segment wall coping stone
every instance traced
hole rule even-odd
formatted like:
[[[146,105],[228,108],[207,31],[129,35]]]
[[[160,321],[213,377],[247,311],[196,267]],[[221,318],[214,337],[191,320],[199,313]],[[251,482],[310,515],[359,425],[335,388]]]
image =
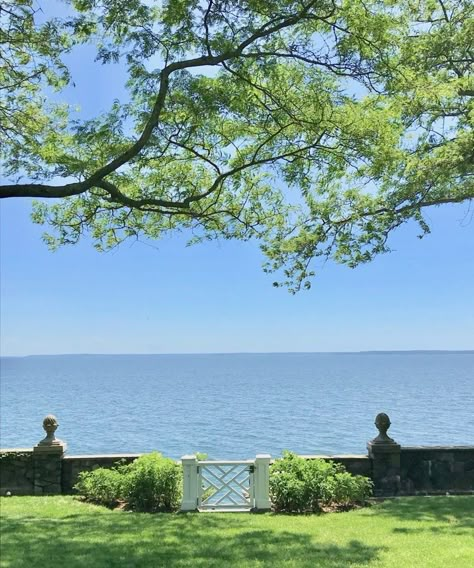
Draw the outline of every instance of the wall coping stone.
[[[456,446],[435,446],[422,445],[418,446],[401,446],[401,452],[434,451],[442,450],[445,451],[474,451],[474,445]],[[143,453],[123,453],[119,454],[95,454],[73,455],[64,455],[64,460],[84,459],[99,458],[121,458],[140,457]],[[304,458],[314,458],[337,459],[341,458],[360,459],[369,459],[366,454],[338,454],[334,455],[320,454],[298,454]],[[0,448],[0,453],[33,453],[33,448]]]
[[[67,449],[67,445],[60,443],[62,444],[40,445],[35,446],[33,451],[34,455],[44,455],[48,454],[55,455],[63,455]]]
[[[409,451],[415,452],[418,451],[430,451],[434,450],[436,451],[440,450],[445,451],[474,451],[474,445],[456,446],[429,446],[402,446],[401,449],[402,452]]]
[[[130,458],[132,457],[137,458],[144,454],[132,453],[127,453],[125,454],[104,454],[70,455],[66,456],[62,459],[66,460],[70,460],[95,459],[99,458],[112,459]]]
[[[314,454],[316,455],[299,454],[299,457],[310,459],[362,459],[367,460],[370,458],[365,454],[346,454],[328,455],[324,455]]]

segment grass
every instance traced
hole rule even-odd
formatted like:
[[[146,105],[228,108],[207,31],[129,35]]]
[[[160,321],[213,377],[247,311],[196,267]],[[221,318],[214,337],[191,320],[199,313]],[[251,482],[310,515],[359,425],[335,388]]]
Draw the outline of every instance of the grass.
[[[430,567],[457,568],[474,566],[474,496],[406,498],[388,501],[369,508],[349,512],[321,515],[231,514],[219,513],[161,514],[154,515],[115,511],[82,503],[71,497],[13,497],[0,499],[2,528],[0,566],[5,567],[130,567],[225,567],[229,566],[322,567],[368,566],[373,567],[419,568]]]

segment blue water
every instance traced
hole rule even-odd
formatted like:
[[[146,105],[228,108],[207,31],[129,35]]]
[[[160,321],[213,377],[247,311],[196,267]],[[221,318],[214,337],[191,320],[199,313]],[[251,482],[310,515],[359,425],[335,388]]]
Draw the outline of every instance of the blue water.
[[[366,442],[377,434],[372,422],[379,411],[388,412],[392,421],[391,436],[403,445],[474,444],[474,352],[395,353],[283,354],[87,356],[50,356],[1,359],[1,447],[31,447],[44,436],[40,423],[47,413],[56,414],[60,424],[56,436],[68,442],[68,454],[147,452],[155,449],[175,458],[197,451],[207,453],[212,459],[245,459],[265,452],[277,457],[284,448],[301,453],[364,453]]]

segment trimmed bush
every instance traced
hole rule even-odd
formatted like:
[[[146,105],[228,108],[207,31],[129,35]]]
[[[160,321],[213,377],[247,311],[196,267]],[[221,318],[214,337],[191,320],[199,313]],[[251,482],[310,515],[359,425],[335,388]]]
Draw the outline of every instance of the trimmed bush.
[[[359,475],[355,476],[346,471],[342,471],[325,479],[321,487],[321,500],[324,505],[330,505],[334,504],[344,508],[348,508],[357,503],[364,503],[371,494],[373,484],[370,479]]]
[[[324,460],[302,458],[291,452],[285,452],[283,458],[276,460],[270,469],[270,493],[273,505],[276,511],[294,512],[303,512],[307,511],[316,512],[320,511],[322,507],[335,506],[347,508],[358,503],[363,503],[371,495],[372,483],[370,479],[360,476],[354,476],[347,472],[342,464]]]
[[[78,477],[78,482],[74,487],[86,500],[96,504],[112,507],[118,503],[122,495],[122,486],[124,477],[120,470],[116,468],[107,469],[105,468],[99,468],[89,472],[81,472]]]
[[[121,468],[124,473],[122,488],[124,498],[129,508],[136,511],[151,512],[176,510],[180,504],[182,493],[182,473],[180,465],[171,459],[163,457],[160,453],[154,452],[142,456],[129,465]]]
[[[93,471],[79,473],[78,482],[74,487],[87,501],[106,506],[113,507],[120,502],[125,503],[128,509],[145,512],[172,511],[179,507],[182,494],[182,475],[181,466],[172,460],[164,457],[157,452],[141,456],[128,465],[118,465],[113,468],[99,468]]]

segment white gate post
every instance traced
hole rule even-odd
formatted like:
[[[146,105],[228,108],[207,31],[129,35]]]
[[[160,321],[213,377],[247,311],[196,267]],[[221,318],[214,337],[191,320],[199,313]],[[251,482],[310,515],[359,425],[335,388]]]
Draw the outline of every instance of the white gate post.
[[[198,463],[195,455],[185,455],[181,459],[183,470],[183,495],[181,507],[181,511],[193,511],[197,509],[198,503]]]
[[[255,471],[254,475],[255,487],[255,510],[271,510],[271,504],[269,496],[269,468],[271,457],[269,454],[257,454],[255,461]]]

